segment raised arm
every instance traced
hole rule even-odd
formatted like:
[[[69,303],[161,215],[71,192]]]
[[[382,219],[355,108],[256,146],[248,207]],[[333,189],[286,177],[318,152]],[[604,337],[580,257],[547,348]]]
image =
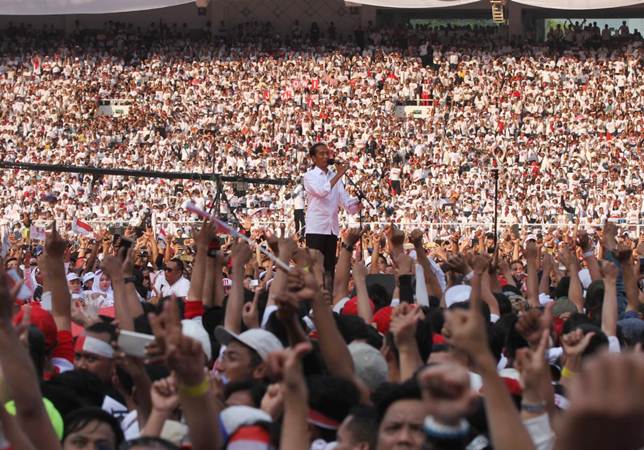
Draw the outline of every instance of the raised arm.
[[[335,269],[333,292],[333,303],[336,303],[349,294],[348,286],[353,253],[353,249],[360,238],[362,231],[359,229],[355,228],[347,231],[346,235],[343,239],[337,263]]]
[[[414,246],[416,253],[418,262],[422,268],[425,280],[426,287],[429,295],[440,299],[442,296],[442,290],[439,282],[432,268],[428,257],[423,245],[423,233],[419,230],[413,230],[409,237],[409,240]]]
[[[195,242],[197,247],[193,265],[188,295],[188,299],[195,301],[199,301],[203,302],[204,286],[204,282],[206,270],[206,264],[208,249],[210,242],[216,237],[213,225],[207,222],[204,222],[196,237]]]
[[[618,268],[613,264],[607,261],[604,261],[602,266],[604,286],[604,295],[602,309],[601,329],[608,336],[616,336],[617,328],[618,311],[617,300],[617,292],[616,283],[618,272]]]
[[[114,256],[105,256],[102,265],[103,271],[110,277],[113,291],[114,291],[114,299],[115,317],[118,321],[121,329],[130,331],[134,331],[134,321],[127,302],[124,277],[122,269],[123,262],[120,257]],[[126,249],[121,249],[122,253]]]
[[[278,249],[277,255],[288,264],[290,261],[298,251],[298,246],[296,241],[290,238],[284,239],[275,239],[273,234],[268,235],[269,242],[274,239],[276,241],[271,245]],[[269,289],[268,305],[274,305],[276,296],[281,294],[285,288],[287,281],[287,273],[281,269],[277,269],[274,279]]]
[[[337,174],[329,181],[323,173],[308,172],[303,176],[304,186],[307,194],[316,197],[326,197],[348,169],[348,164],[337,165]]]
[[[176,300],[165,302],[163,312],[157,316],[150,314],[150,323],[159,347],[163,349],[165,365],[173,372],[176,378],[179,400],[189,431],[189,437],[194,450],[207,450],[220,449],[222,442],[220,431],[219,416],[222,406],[216,398],[211,387],[211,382],[205,364],[205,357],[201,344],[197,341],[182,334],[181,323]]]
[[[29,354],[21,342],[12,324],[12,316],[14,301],[7,286],[5,268],[0,266],[0,365],[4,379],[10,395],[16,406],[18,423],[24,432],[29,437],[35,448],[39,450],[58,449],[60,445],[44,407],[38,377]]]
[[[234,333],[238,333],[241,331],[242,311],[244,300],[243,282],[244,274],[244,266],[249,261],[252,256],[252,251],[246,242],[238,242],[233,246],[231,254],[232,266],[232,284],[226,307],[224,325],[227,330]]]
[[[310,343],[300,343],[292,349],[270,355],[270,362],[271,371],[274,375],[282,380],[282,389],[284,397],[284,414],[282,422],[282,437],[279,450],[301,450],[309,447],[309,427],[307,419],[309,413],[307,388],[302,368],[302,357],[312,349]]]
[[[507,260],[502,258],[499,261],[499,269],[500,273],[505,279],[507,283],[507,284],[512,286],[517,287],[516,282],[514,279],[510,266]]]
[[[579,311],[583,311],[583,292],[581,282],[579,276],[579,269],[576,255],[570,251],[567,247],[563,247],[559,253],[559,259],[566,267],[570,280],[568,294],[569,299],[574,303]]]
[[[492,444],[496,450],[534,449],[530,436],[521,421],[517,410],[504,382],[497,373],[496,362],[488,346],[488,341],[485,320],[480,310],[480,301],[477,295],[471,295],[469,311],[449,311],[446,317],[446,325],[448,332],[448,343],[468,355],[478,370],[483,380],[483,385],[485,400],[485,406]],[[484,272],[479,269],[486,264],[482,263],[476,265],[472,282],[472,292],[480,291],[481,276]]]
[[[491,288],[491,276],[489,272],[484,272],[481,277],[481,298],[488,306],[492,315],[500,316],[500,310],[499,306],[498,301],[494,295]]]
[[[352,274],[356,290],[358,311],[358,316],[362,318],[367,324],[371,324],[373,320],[373,313],[369,301],[369,297],[367,289],[366,280],[367,271],[363,261],[358,261],[353,265]]]
[[[329,292],[324,291],[311,271],[306,272],[298,268],[288,274],[288,289],[295,294],[299,301],[308,300],[312,302],[313,320],[319,336],[319,343],[323,359],[329,371],[333,375],[353,380],[354,376],[354,370],[353,361],[347,346],[337,326],[331,309],[325,297]]]
[[[102,244],[103,239],[107,238],[109,241],[109,235],[106,231],[102,231],[98,236],[92,247],[90,255],[87,259],[85,265],[85,270],[89,272],[93,270],[98,254]]]
[[[71,331],[71,298],[67,283],[64,261],[64,254],[67,247],[67,242],[57,233],[55,221],[51,233],[47,234],[44,253],[41,257],[40,262],[42,266],[44,278],[44,291],[51,291],[52,301],[52,314],[59,331]]]
[[[594,281],[602,278],[602,274],[595,250],[594,244],[593,244],[588,235],[583,229],[577,232],[577,244],[581,249],[583,253],[583,257],[591,276],[591,280]]]
[[[380,242],[381,236],[377,233],[372,234],[372,249],[370,266],[369,271],[370,274],[378,274],[378,260],[380,256],[381,249],[380,248]]]
[[[399,360],[400,380],[404,381],[413,377],[417,370],[421,368],[423,364],[416,339],[416,332],[419,320],[422,320],[423,316],[422,309],[416,305],[402,303],[393,311],[390,330],[393,335],[395,344],[399,355]]]
[[[550,273],[554,266],[554,258],[549,254],[547,253],[543,255],[542,275],[539,284],[539,294],[550,294]]]
[[[637,284],[637,278],[632,259],[632,250],[626,246],[620,246],[615,251],[615,257],[621,265],[624,288],[626,295],[627,304],[626,311],[638,311],[639,305],[639,290]]]
[[[526,245],[524,253],[527,263],[527,290],[528,302],[531,307],[539,307],[540,305],[538,294],[538,269],[537,244],[533,241],[529,241]]]

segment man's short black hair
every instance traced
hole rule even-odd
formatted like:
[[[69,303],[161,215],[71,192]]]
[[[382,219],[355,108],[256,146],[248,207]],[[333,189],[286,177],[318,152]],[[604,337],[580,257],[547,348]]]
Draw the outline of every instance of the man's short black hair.
[[[87,326],[85,330],[90,332],[97,333],[105,333],[109,334],[110,338],[110,342],[116,341],[118,336],[117,333],[117,328],[113,324],[104,322],[97,322],[88,326]]]
[[[119,450],[129,450],[139,446],[144,447],[149,449],[162,450],[179,450],[179,447],[169,441],[158,437],[154,437],[144,436],[123,443],[119,448]]]
[[[5,261],[5,267],[10,263],[8,262],[15,261],[17,262],[19,260],[15,257],[11,256],[12,257],[8,257]]]
[[[259,408],[263,397],[267,389],[267,385],[261,382],[250,380],[227,383],[224,389],[224,397],[226,400],[234,393],[242,391],[248,391],[254,405],[254,407]]]
[[[65,416],[64,423],[63,442],[72,433],[79,431],[92,422],[96,421],[107,424],[111,429],[115,438],[115,444],[118,447],[124,439],[123,432],[117,419],[102,409],[95,407],[87,407],[85,408],[80,408]]]
[[[343,378],[327,375],[315,374],[306,378],[309,395],[308,403],[310,408],[339,423],[343,421],[354,405],[358,404],[360,400],[360,393],[352,382]],[[317,427],[321,438],[327,441],[331,441],[335,440],[335,430],[329,430]]]
[[[319,142],[312,145],[309,150],[309,156],[311,157],[315,157],[317,153],[318,148],[319,148],[326,145],[325,144],[321,142]]]
[[[421,400],[421,391],[416,378],[414,377],[400,384],[392,383],[383,383],[372,395],[372,399],[376,407],[378,423],[380,423],[391,405],[397,401],[406,400]]]
[[[175,262],[177,264],[177,268],[180,270],[181,274],[183,274],[185,267],[184,262],[180,259],[175,257],[170,260],[171,262]]]
[[[369,450],[376,450],[378,424],[376,411],[373,407],[359,406],[353,409],[352,409],[349,415],[350,419],[347,424],[347,428],[353,437],[354,442],[359,443],[367,442]]]

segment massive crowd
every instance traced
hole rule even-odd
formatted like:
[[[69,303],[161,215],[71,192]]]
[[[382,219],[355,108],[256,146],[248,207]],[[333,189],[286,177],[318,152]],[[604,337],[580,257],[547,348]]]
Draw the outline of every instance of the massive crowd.
[[[268,25],[247,24],[229,30],[224,25],[192,35],[180,26],[140,30],[110,23],[102,33],[77,32],[65,38],[50,30],[10,29],[0,43],[1,145],[4,160],[192,172],[291,179],[287,187],[249,186],[245,195],[228,185],[229,203],[220,215],[230,219],[234,210],[252,247],[210,223],[199,223],[183,205],[188,199],[209,210],[215,195],[213,183],[5,171],[1,189],[3,240],[0,274],[0,340],[2,449],[314,449],[359,450],[428,449],[638,449],[644,447],[644,285],[644,235],[637,233],[642,211],[641,92],[640,37],[625,34],[600,42],[577,39],[582,27],[565,34],[572,37],[542,45],[520,41],[507,46],[499,29],[364,29],[347,38],[330,29],[311,40],[298,24],[287,37],[278,39]],[[305,203],[298,178],[309,167],[308,146],[317,141],[326,141],[338,159],[351,161],[355,179],[375,208],[366,207],[365,222],[387,225],[359,228],[343,226],[334,273],[325,273],[320,253],[303,247],[292,217]],[[128,99],[130,114],[117,118],[97,114],[101,99]],[[494,204],[493,166],[499,168],[499,234],[490,233]],[[396,117],[397,104],[427,105],[429,118]],[[433,231],[428,223],[462,222]],[[94,224],[92,233],[75,219]]]
[[[609,41],[599,48],[571,45],[555,53],[547,44],[505,43],[504,33],[495,29],[361,30],[362,50],[353,39],[312,43],[296,37],[289,41],[275,38],[269,27],[250,24],[229,31],[225,39],[217,32],[189,38],[180,28],[140,30],[110,23],[103,33],[80,32],[64,37],[54,32],[13,29],[3,35],[0,68],[1,115],[0,136],[4,159],[27,162],[208,173],[289,179],[290,186],[251,185],[241,191],[226,183],[231,208],[242,218],[252,217],[271,224],[292,223],[296,185],[308,167],[307,148],[316,141],[327,142],[341,160],[351,161],[351,175],[374,207],[365,210],[365,223],[395,222],[405,229],[439,223],[491,224],[494,211],[493,167],[499,168],[499,219],[501,224],[599,224],[610,218],[635,225],[642,222],[642,124],[641,41],[637,36]],[[0,198],[4,219],[14,226],[25,212],[34,220],[69,222],[74,218],[96,223],[137,222],[153,211],[157,223],[190,221],[180,206],[190,198],[204,205],[213,203],[215,183],[19,172],[6,172]],[[130,103],[129,114],[118,118],[98,114],[98,104],[108,98]],[[411,102],[427,106],[424,118],[398,117],[395,106]],[[53,207],[38,200],[45,194],[58,197]],[[293,36],[302,36],[301,28],[294,27]]]

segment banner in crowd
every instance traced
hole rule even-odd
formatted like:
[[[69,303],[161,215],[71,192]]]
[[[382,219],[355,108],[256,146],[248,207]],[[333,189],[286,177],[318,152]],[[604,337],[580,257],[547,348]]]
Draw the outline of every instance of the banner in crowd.
[[[51,15],[74,14],[97,14],[134,11],[154,9],[175,6],[188,3],[194,3],[194,0],[88,0],[81,1],[75,0],[0,0],[0,15]]]
[[[569,0],[565,2],[558,0],[510,0],[518,3],[531,6],[552,9],[580,10],[585,9],[604,9],[615,8],[634,5],[643,4],[644,0]],[[347,6],[356,5],[367,5],[380,7],[401,8],[445,8],[469,4],[478,2],[480,0],[346,0]],[[485,4],[489,7],[489,3]]]
[[[40,227],[36,225],[31,225],[30,228],[30,239],[35,240],[45,241],[46,239],[46,231],[44,227]]]

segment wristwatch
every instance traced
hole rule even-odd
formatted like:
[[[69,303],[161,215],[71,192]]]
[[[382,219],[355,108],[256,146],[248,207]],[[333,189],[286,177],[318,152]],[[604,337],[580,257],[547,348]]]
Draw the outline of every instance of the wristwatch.
[[[136,278],[134,276],[124,277],[124,283],[127,284],[127,283],[131,283],[135,284],[136,282]]]
[[[544,413],[546,409],[546,405],[545,402],[537,403],[538,404],[523,403],[522,401],[521,406],[521,410],[530,413],[537,414]]]
[[[341,243],[341,247],[345,249],[351,253],[353,252],[355,248],[353,247],[355,246],[351,245],[346,244],[344,241]]]

